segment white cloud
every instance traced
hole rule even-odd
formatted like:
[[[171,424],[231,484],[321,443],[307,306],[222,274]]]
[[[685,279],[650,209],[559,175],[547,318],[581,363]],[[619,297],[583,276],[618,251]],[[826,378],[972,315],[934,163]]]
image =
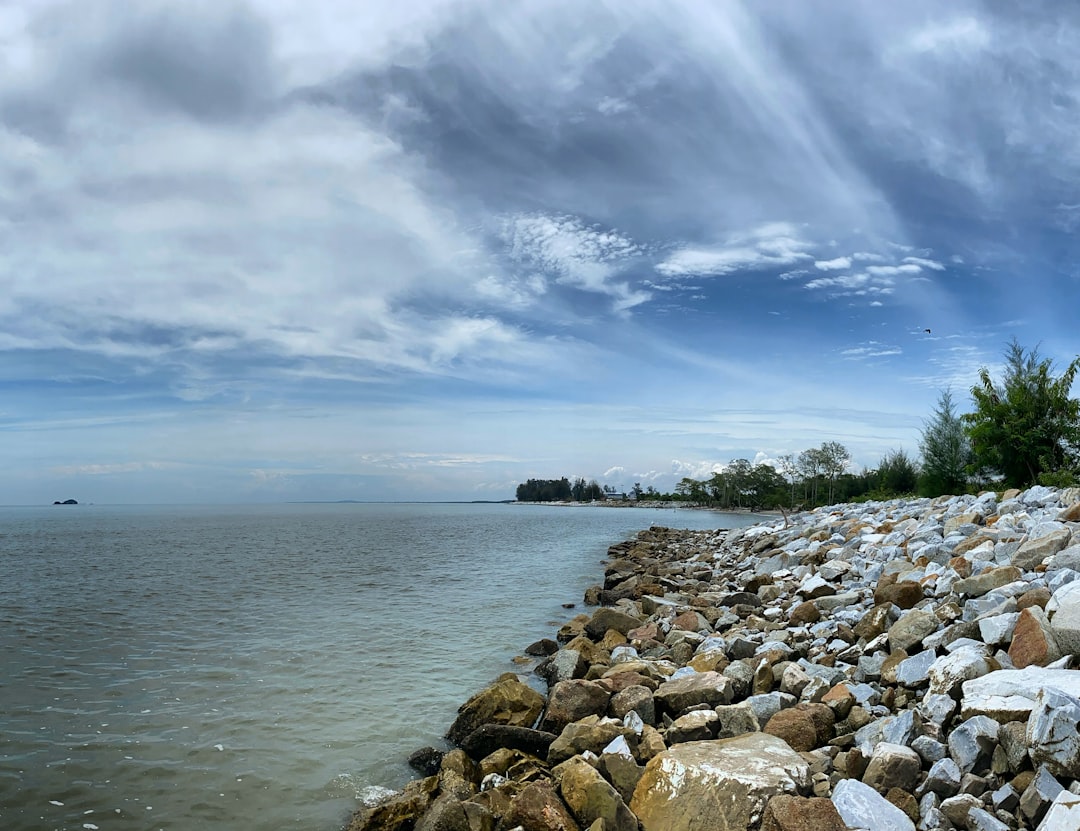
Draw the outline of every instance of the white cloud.
[[[851,360],[862,360],[870,358],[874,358],[891,356],[903,354],[903,350],[898,346],[885,344],[875,341],[870,341],[862,345],[842,350],[840,353],[844,358]]]
[[[922,269],[918,264],[907,262],[902,265],[891,265],[885,266],[875,265],[866,267],[866,272],[871,275],[876,276],[892,276],[906,274],[917,274],[921,273]]]
[[[815,246],[800,237],[797,227],[788,223],[770,223],[730,239],[725,244],[714,246],[687,246],[677,250],[656,266],[656,271],[666,277],[698,276],[718,276],[742,270],[756,270],[789,266],[799,262],[814,259],[808,250]]]
[[[815,267],[822,271],[837,270],[841,270],[849,268],[852,263],[851,257],[842,256],[834,259],[815,262]]]
[[[929,259],[917,257],[905,257],[903,262],[907,264],[912,264],[927,269],[938,271],[944,271],[945,267],[941,262]]]

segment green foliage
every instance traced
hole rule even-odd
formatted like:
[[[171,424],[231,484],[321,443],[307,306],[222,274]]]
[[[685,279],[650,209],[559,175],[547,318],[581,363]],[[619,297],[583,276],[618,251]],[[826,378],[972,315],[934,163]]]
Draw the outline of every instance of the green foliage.
[[[889,497],[914,494],[918,484],[919,474],[915,463],[906,453],[903,449],[889,451],[882,459],[876,472],[876,479],[877,491],[884,496]]]
[[[919,446],[922,459],[922,469],[919,481],[920,495],[933,497],[945,494],[957,494],[965,492],[968,482],[968,469],[972,462],[971,445],[960,417],[955,411],[950,390],[942,391],[932,417],[924,426]]]
[[[974,471],[988,471],[1003,478],[1006,486],[1024,488],[1036,483],[1042,474],[1076,470],[1080,445],[1080,401],[1070,397],[1071,385],[1080,366],[1080,357],[1075,358],[1058,378],[1054,376],[1051,359],[1042,359],[1036,348],[1026,352],[1014,338],[1006,352],[1005,372],[1000,384],[994,384],[986,367],[980,371],[980,381],[971,391],[976,411],[961,417],[971,441]]]
[[[520,502],[580,501],[589,501],[603,498],[604,493],[599,484],[594,480],[587,483],[583,478],[576,479],[572,486],[566,476],[559,479],[544,480],[538,479],[530,479],[526,482],[518,485],[516,491],[516,499]]]

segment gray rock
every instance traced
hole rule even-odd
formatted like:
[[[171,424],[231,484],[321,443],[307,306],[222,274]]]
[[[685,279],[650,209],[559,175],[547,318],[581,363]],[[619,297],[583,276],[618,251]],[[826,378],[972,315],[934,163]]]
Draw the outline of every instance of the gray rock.
[[[1020,803],[1020,811],[1032,825],[1039,823],[1057,796],[1064,790],[1060,784],[1044,766],[1037,769],[1035,776],[1021,796]]]
[[[674,744],[693,741],[702,741],[714,738],[719,726],[719,716],[712,710],[697,710],[678,718],[667,728],[666,737],[669,744]]]
[[[982,639],[986,644],[993,645],[1006,644],[1010,642],[1019,616],[1019,612],[1011,612],[978,620]]]
[[[1027,723],[1025,737],[1032,762],[1036,765],[1045,764],[1052,774],[1080,779],[1080,699],[1053,688],[1046,688],[1039,692]]]
[[[663,683],[654,693],[654,701],[668,712],[676,714],[691,706],[703,704],[713,707],[731,702],[733,696],[731,679],[710,670],[709,672],[696,673]]]
[[[967,827],[968,831],[1011,831],[1009,826],[981,807],[975,807],[968,812],[967,819]]]
[[[954,728],[948,739],[948,745],[951,756],[963,773],[967,773],[986,768],[989,764],[997,739],[999,727],[997,722],[986,716],[975,716],[966,720]]]
[[[910,688],[917,688],[929,682],[929,671],[931,666],[936,659],[936,654],[931,650],[927,649],[900,662],[896,669],[896,675],[897,683]]]
[[[940,760],[946,758],[947,748],[942,742],[925,735],[916,737],[911,743],[911,748],[916,751],[924,762],[931,765]]]
[[[1053,689],[1075,698],[1080,698],[1080,672],[1072,670],[1030,666],[1019,670],[1000,670],[963,682],[961,710],[964,717],[978,714],[989,715],[1002,722],[1026,720],[1034,708],[1039,692],[1049,689]]]
[[[1036,538],[1030,538],[1024,542],[1012,556],[1012,565],[1024,570],[1031,570],[1045,559],[1053,556],[1067,546],[1071,536],[1071,532],[1063,527]]]
[[[849,828],[875,829],[873,831],[915,831],[915,826],[907,815],[869,786],[855,779],[843,779],[835,785],[831,799],[842,819]]]
[[[1056,599],[1054,612],[1050,620],[1050,628],[1057,644],[1063,654],[1080,654],[1080,590],[1066,591],[1060,589],[1052,596],[1051,600]],[[1065,588],[1076,583],[1067,584]]]
[[[962,647],[949,654],[936,659],[929,669],[930,691],[937,694],[949,695],[965,681],[983,676],[997,669],[999,665],[985,654],[985,648]]]
[[[717,738],[730,738],[752,732],[760,731],[761,725],[752,707],[746,700],[737,704],[718,706],[715,710],[718,720]]]
[[[1080,796],[1063,789],[1054,799],[1036,831],[1073,831],[1080,828]]]
[[[943,798],[947,798],[956,795],[960,789],[961,772],[956,762],[949,758],[942,758],[932,764],[923,785],[923,789],[934,793]]]
[[[976,797],[969,794],[961,794],[944,800],[941,804],[941,810],[952,824],[961,828],[967,828],[967,818],[972,809],[981,807],[981,801]]]

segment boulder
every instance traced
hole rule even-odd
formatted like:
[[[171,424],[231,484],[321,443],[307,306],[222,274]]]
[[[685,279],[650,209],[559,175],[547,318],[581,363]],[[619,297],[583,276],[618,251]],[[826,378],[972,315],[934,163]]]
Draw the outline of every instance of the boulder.
[[[485,724],[470,734],[462,741],[461,747],[471,758],[479,760],[502,748],[516,750],[541,758],[545,758],[552,742],[557,738],[556,734],[529,728],[497,724]]]
[[[604,831],[638,831],[638,822],[613,786],[604,779],[596,769],[583,759],[573,758],[561,766],[557,772],[560,794],[579,824],[585,828],[602,819]]]
[[[588,663],[578,649],[564,648],[556,652],[536,667],[535,673],[551,685],[567,680],[584,677],[588,669]]]
[[[952,591],[971,597],[978,597],[1003,586],[1021,579],[1022,571],[1014,565],[995,568],[978,575],[956,581],[952,585]]]
[[[485,724],[504,724],[532,728],[544,707],[544,696],[520,681],[511,673],[506,673],[493,684],[470,698],[459,708],[457,717],[447,734],[447,738],[458,745],[475,730]]]
[[[1031,760],[1037,766],[1043,763],[1052,774],[1076,779],[1080,777],[1080,699],[1074,696],[1051,687],[1040,690],[1035,699],[1035,705],[1027,722],[1025,738]]]
[[[806,752],[821,746],[832,739],[835,717],[831,709],[825,704],[801,704],[794,707],[780,710],[769,719],[764,728],[764,733],[780,738],[797,751]]]
[[[674,744],[693,741],[701,741],[715,738],[719,724],[719,718],[716,712],[712,710],[696,710],[678,718],[667,728],[666,737],[668,744]]]
[[[547,706],[541,724],[543,730],[557,734],[568,724],[577,721],[590,715],[605,715],[612,694],[604,687],[593,681],[576,679],[558,682],[549,691]]]
[[[810,798],[781,794],[771,798],[767,804],[762,820],[761,831],[846,831],[847,827],[830,799],[817,797]]]
[[[632,735],[636,741],[636,734],[619,721],[590,715],[583,720],[567,725],[559,736],[549,746],[547,760],[550,765],[555,765],[587,750],[598,754],[617,737],[624,736],[629,740]]]
[[[1009,657],[1016,669],[1023,669],[1030,666],[1044,666],[1057,660],[1063,655],[1044,611],[1037,604],[1020,610],[1008,652]]]
[[[952,652],[936,659],[929,669],[930,691],[936,694],[949,695],[965,681],[986,675],[1001,668],[995,659],[988,657],[985,645],[961,645]]]
[[[688,707],[704,704],[710,707],[730,703],[733,696],[731,679],[713,671],[701,673],[695,673],[664,682],[654,693],[654,701],[670,714],[678,714]]]
[[[1080,654],[1080,590],[1070,592],[1055,592],[1052,598],[1057,598],[1056,607],[1049,624],[1057,644],[1062,654]]]
[[[585,626],[585,632],[594,642],[602,639],[608,630],[612,629],[624,635],[643,624],[641,620],[611,608],[604,607],[597,610]]]
[[[769,800],[779,794],[795,794],[810,788],[809,764],[781,739],[761,733],[753,733],[729,739],[680,744],[658,755],[649,762],[635,792],[630,806],[645,831],[693,831],[706,828],[727,831],[756,827],[761,820]]]
[[[862,779],[864,783],[872,787],[880,793],[885,794],[892,788],[898,788],[908,791],[914,790],[921,772],[922,762],[917,753],[909,747],[887,742],[880,742],[875,746],[870,760]]]
[[[1027,720],[1035,707],[1039,692],[1051,689],[1056,690],[1075,698],[1080,698],[1080,671],[1030,666],[1021,670],[999,670],[962,683],[961,715],[966,718],[972,715],[989,715],[1000,722]]]
[[[875,831],[915,831],[915,825],[905,813],[869,786],[855,779],[842,779],[834,788],[831,799],[838,813],[849,828],[873,829]]]
[[[528,784],[511,800],[509,809],[502,819],[503,827],[512,828],[519,826],[525,831],[580,831],[578,824],[548,781],[536,781]]]
[[[1011,564],[1023,570],[1030,570],[1041,563],[1045,558],[1053,556],[1067,546],[1072,533],[1066,528],[1062,528],[1040,537],[1028,540],[1022,544],[1012,556]]]
[[[933,612],[925,609],[914,609],[904,614],[889,629],[888,634],[890,646],[894,650],[904,650],[911,653],[921,644],[922,640],[939,628],[941,622]]]
[[[470,829],[462,801],[452,793],[444,793],[437,797],[415,826],[415,831],[470,831]]]
[[[372,807],[360,811],[353,815],[345,831],[411,831],[431,805],[438,787],[438,777],[432,776],[423,779],[411,781],[398,793]]]
[[[1080,796],[1062,789],[1056,796],[1046,812],[1040,825],[1038,831],[1075,831],[1080,828]],[[1080,507],[1080,503],[1078,503],[1074,508]]]

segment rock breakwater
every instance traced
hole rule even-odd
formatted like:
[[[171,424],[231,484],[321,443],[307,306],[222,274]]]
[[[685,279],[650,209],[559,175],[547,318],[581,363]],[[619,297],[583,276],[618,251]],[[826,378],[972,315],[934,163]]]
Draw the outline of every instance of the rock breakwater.
[[[552,639],[529,645],[548,693],[544,696],[511,672],[463,704],[448,735],[458,747],[445,753],[427,747],[413,756],[427,776],[352,818],[348,831],[574,831],[691,831],[695,829],[789,831],[957,829],[984,831],[1080,829],[1080,646],[1080,491],[1035,487],[1026,491],[834,506],[732,532],[683,531],[654,527],[610,549],[603,584],[588,590],[585,601],[599,608],[568,621]]]

